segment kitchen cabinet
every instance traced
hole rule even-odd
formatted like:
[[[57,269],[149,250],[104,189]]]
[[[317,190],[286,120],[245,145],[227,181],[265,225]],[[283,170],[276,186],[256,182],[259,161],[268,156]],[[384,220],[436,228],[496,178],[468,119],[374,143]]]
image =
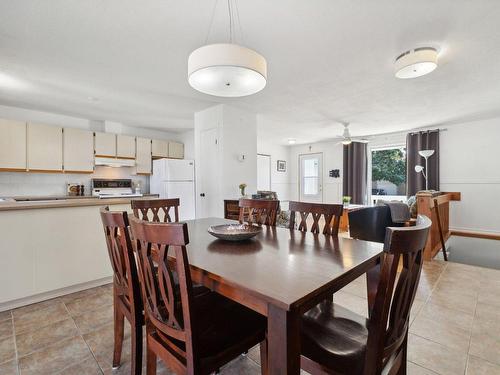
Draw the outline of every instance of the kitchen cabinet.
[[[169,142],[168,145],[168,157],[170,158],[183,159],[184,157],[184,144],[176,142]]]
[[[148,139],[137,137],[136,140],[136,174],[152,174],[152,144],[150,139]]]
[[[45,171],[49,172],[56,171],[62,171],[63,167],[63,142],[62,138],[63,132],[61,127],[42,124],[28,123],[27,130],[27,169],[34,171]]]
[[[120,158],[129,158],[134,159],[136,156],[135,152],[136,150],[135,137],[131,136],[119,135],[117,135],[117,151],[116,156]]]
[[[93,132],[79,129],[65,128],[63,132],[63,163],[65,172],[73,172],[92,173],[94,169],[94,143]]]
[[[169,156],[168,153],[168,141],[160,140],[152,140],[152,156],[156,158],[165,158]]]
[[[0,170],[22,171],[26,170],[27,165],[26,150],[26,123],[24,122],[10,120],[0,119]]]
[[[112,157],[116,157],[116,134],[96,132],[94,140],[95,141],[94,148],[96,157],[97,156]]]

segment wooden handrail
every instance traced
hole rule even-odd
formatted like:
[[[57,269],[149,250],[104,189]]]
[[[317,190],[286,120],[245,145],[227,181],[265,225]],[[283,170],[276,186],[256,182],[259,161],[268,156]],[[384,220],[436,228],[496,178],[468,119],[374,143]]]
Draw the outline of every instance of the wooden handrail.
[[[450,235],[464,237],[477,238],[495,240],[500,240],[500,233],[493,233],[474,231],[473,231],[452,230]]]

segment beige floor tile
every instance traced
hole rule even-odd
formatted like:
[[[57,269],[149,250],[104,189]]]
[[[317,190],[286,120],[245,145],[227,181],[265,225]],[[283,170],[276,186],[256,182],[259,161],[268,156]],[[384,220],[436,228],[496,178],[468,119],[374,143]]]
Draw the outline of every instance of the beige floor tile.
[[[486,361],[481,359],[474,356],[469,355],[466,372],[466,375],[500,375],[500,366]]]
[[[334,302],[341,305],[346,308],[360,315],[367,317],[368,315],[368,308],[367,299],[362,298],[352,294],[340,291],[334,294]]]
[[[0,364],[0,375],[17,375],[18,373],[17,361],[13,360],[2,364]]]
[[[342,292],[349,293],[365,299],[367,299],[367,290],[366,286],[361,283],[357,282],[359,283],[351,283],[341,289]]]
[[[485,320],[500,321],[500,308],[493,305],[481,302],[478,302],[476,309],[475,315],[475,319],[477,319],[481,321]]]
[[[496,364],[500,365],[500,337],[497,330],[489,324],[490,321],[482,322],[484,321],[475,320],[473,326],[473,330],[470,345],[469,354],[473,355]],[[497,326],[499,325],[495,322]]]
[[[72,365],[58,372],[56,375],[101,375],[103,374],[95,359],[91,357],[81,362],[73,365]]]
[[[15,344],[14,337],[12,336],[10,337],[6,337],[2,339],[0,339],[0,363],[6,362],[11,360],[15,358]]]
[[[261,371],[260,366],[248,358],[243,356],[241,356],[231,362],[227,365],[221,368],[220,373],[222,375],[260,375]]]
[[[114,343],[114,332],[113,323],[104,326],[83,336],[86,342],[90,348],[99,365],[104,372],[104,373],[112,367],[112,363]],[[126,322],[125,326],[126,327],[122,349],[122,366],[129,362],[130,358],[131,345],[130,340],[130,327]]]
[[[86,312],[98,309],[104,306],[112,305],[113,301],[112,296],[104,293],[96,293],[96,294],[77,299],[65,304],[69,312],[73,316],[81,315]]]
[[[248,357],[252,360],[258,364],[260,364],[260,347],[259,345],[255,345],[248,353]]]
[[[8,337],[13,335],[13,327],[12,320],[5,320],[0,322],[0,338]]]
[[[12,310],[12,316],[13,314],[14,319],[33,312],[39,310],[48,308],[61,302],[59,298],[53,298],[55,299],[51,299],[37,303],[32,304],[28,305]]]
[[[70,318],[69,317],[67,310],[62,302],[56,302],[39,309],[28,310],[22,313],[13,312],[14,316],[14,324],[16,335],[22,333],[37,330],[44,326],[60,321]]]
[[[113,321],[113,305],[106,305],[95,310],[89,311],[82,314],[74,317],[74,320],[78,328],[82,334],[86,334],[103,326]]]
[[[55,344],[50,346],[45,349],[19,359],[19,366],[21,375],[52,375],[76,363],[81,362],[86,359],[92,358],[92,355],[83,339],[79,336],[77,336],[66,340],[60,341]]]
[[[0,322],[2,322],[6,320],[13,318],[10,310],[8,311],[4,311],[0,312]]]
[[[16,335],[16,344],[19,358],[34,352],[43,349],[48,346],[62,340],[70,338],[79,334],[75,324],[72,319],[68,318],[68,319],[58,322],[50,324],[34,331],[31,331]]]
[[[415,299],[413,302],[413,304],[410,313],[410,326],[414,321],[414,320],[421,310],[425,303],[424,301]]]
[[[409,337],[408,356],[408,360],[420,366],[438,373],[442,375],[455,375],[464,373],[466,364],[466,356],[459,352],[455,351],[435,342],[410,334]]]
[[[424,368],[415,364],[412,362],[408,362],[407,365],[407,374],[410,375],[436,375],[436,373],[430,370]]]
[[[492,305],[498,307],[496,308],[500,308],[500,291],[496,290],[486,289],[481,289],[479,292],[478,298],[478,302],[480,302]]]
[[[480,276],[482,281],[487,281],[485,282],[493,281],[500,282],[500,270],[486,268],[482,268],[481,272],[481,276]]]
[[[477,302],[477,296],[471,295],[464,293],[452,292],[444,290],[442,291],[435,291],[430,298],[429,302],[436,305],[449,308],[453,307],[454,310],[459,310],[471,314],[473,314],[475,310]]]
[[[68,303],[77,299],[95,295],[96,294],[101,292],[102,294],[102,290],[98,287],[96,288],[92,288],[69,294],[59,297],[60,300],[65,303]]]

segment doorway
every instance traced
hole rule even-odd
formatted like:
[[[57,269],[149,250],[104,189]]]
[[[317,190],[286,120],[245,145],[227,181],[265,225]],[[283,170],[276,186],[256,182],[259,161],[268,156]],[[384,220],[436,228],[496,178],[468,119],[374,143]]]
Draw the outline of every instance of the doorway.
[[[323,188],[322,177],[322,153],[315,153],[313,154],[305,154],[299,155],[299,176],[300,180],[299,185],[299,200],[302,202],[312,202],[321,203],[323,200],[322,192]]]
[[[257,154],[257,190],[262,191],[271,191],[271,156],[264,154]]]

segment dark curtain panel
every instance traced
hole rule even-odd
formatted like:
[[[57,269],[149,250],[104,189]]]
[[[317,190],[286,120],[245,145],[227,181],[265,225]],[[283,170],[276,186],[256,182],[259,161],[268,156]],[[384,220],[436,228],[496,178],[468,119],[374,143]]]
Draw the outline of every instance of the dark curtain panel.
[[[356,204],[366,204],[367,174],[367,143],[353,142],[348,145],[343,145],[343,196],[351,196],[351,203]]]
[[[432,156],[428,158],[428,165],[429,171],[425,171],[428,178],[428,186],[430,190],[439,190],[439,130],[431,130],[429,131],[424,131],[407,134],[406,143],[407,185],[407,196],[415,195],[419,190],[425,190],[425,180],[422,174],[415,172],[415,165],[420,165],[425,167],[425,159],[418,154],[418,151],[423,150],[435,150],[435,152]]]

